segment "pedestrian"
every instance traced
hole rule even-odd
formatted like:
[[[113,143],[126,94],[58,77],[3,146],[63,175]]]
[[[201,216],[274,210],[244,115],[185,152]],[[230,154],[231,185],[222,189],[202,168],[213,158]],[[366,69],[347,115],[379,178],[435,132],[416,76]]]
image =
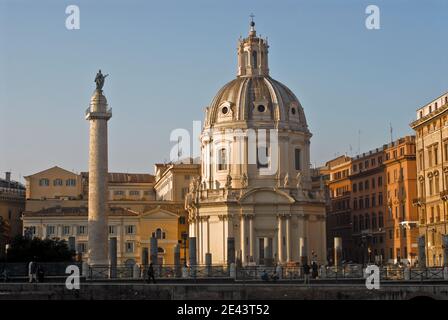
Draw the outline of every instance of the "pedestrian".
[[[38,282],[37,281],[37,264],[34,260],[34,259],[29,262],[28,267],[29,282],[31,283],[34,281]]]
[[[156,282],[155,280],[153,264],[151,262],[150,264],[147,271],[148,277],[147,282],[150,283],[151,279],[155,285]]]
[[[305,264],[303,266],[304,282],[304,284],[309,284],[310,282],[310,267],[306,261]]]
[[[316,262],[314,260],[312,263],[311,269],[312,267],[312,278],[315,279],[318,277],[318,266]]]
[[[264,281],[268,281],[269,279],[268,272],[267,274],[266,270],[263,270],[262,274],[261,275],[261,279]]]

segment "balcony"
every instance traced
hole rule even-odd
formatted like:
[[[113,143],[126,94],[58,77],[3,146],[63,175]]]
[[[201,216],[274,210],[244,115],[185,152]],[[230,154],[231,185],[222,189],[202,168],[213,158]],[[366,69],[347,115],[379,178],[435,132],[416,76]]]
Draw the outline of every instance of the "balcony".
[[[112,108],[107,108],[106,112],[94,111],[92,111],[90,107],[88,108],[87,108],[85,112],[85,116],[86,120],[95,119],[105,119],[107,120],[111,118],[112,116]]]

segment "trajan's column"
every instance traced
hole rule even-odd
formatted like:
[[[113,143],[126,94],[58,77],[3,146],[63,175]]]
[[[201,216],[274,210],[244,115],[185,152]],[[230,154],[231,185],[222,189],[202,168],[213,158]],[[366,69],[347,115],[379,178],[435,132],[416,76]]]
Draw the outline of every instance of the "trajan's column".
[[[107,76],[102,74],[100,69],[95,78],[96,85],[96,89],[91,98],[89,107],[86,111],[86,120],[90,121],[89,169],[89,188],[88,211],[88,265],[104,265],[109,264],[108,257],[108,225],[107,206],[108,198],[107,194],[108,174],[108,133],[107,122],[112,116],[112,111],[108,108],[107,101],[102,91],[104,81]]]

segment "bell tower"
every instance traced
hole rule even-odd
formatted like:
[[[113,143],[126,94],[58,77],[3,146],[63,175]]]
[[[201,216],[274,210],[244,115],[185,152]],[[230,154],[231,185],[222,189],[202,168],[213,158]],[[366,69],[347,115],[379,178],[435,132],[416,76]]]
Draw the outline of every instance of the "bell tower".
[[[255,28],[255,23],[253,20],[254,15],[251,15],[250,27],[248,37],[243,39],[240,38],[238,45],[238,77],[267,76],[269,75],[268,60],[268,45],[267,40],[257,36]]]

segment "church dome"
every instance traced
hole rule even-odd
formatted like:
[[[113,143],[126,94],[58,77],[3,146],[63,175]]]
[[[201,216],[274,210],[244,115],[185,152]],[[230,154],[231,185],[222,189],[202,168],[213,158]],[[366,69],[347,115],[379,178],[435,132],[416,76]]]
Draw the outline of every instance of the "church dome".
[[[239,40],[238,47],[238,67],[237,78],[229,82],[220,89],[206,110],[205,128],[215,127],[224,127],[231,122],[233,127],[239,123],[243,126],[266,127],[298,131],[309,133],[304,112],[299,100],[288,87],[269,76],[268,57],[268,41],[256,35],[255,24],[252,20],[250,27],[249,37]]]
[[[235,79],[229,82],[220,89],[212,101],[208,109],[206,122],[206,126],[210,127],[215,125],[224,124],[229,121],[233,122],[244,121],[256,121],[276,123],[279,128],[293,129],[303,131],[308,131],[305,115],[302,107],[299,101],[292,91],[285,85],[275,80],[268,75],[263,76],[239,76]]]

